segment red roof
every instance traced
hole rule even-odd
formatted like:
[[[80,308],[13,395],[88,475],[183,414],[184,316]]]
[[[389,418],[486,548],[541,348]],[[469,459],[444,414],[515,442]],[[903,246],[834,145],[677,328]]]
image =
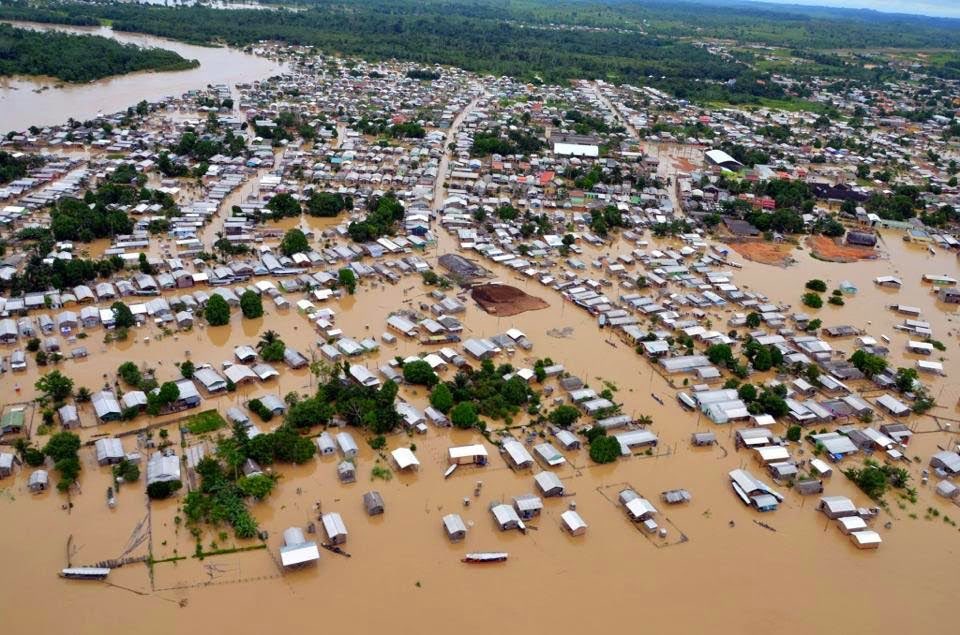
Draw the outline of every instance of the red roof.
[[[539,180],[541,185],[546,185],[554,179],[555,175],[555,171],[545,171],[540,174]]]

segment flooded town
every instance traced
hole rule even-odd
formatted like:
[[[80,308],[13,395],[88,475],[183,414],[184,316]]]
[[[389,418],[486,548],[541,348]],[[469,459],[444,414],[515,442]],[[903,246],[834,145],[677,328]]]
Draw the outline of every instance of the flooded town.
[[[22,78],[0,83],[1,156],[24,172],[0,184],[0,553],[10,572],[0,604],[9,632],[105,632],[129,624],[148,634],[182,623],[214,631],[317,627],[488,632],[502,620],[536,631],[626,625],[628,605],[641,606],[640,626],[673,632],[701,631],[712,622],[725,632],[935,631],[953,607],[960,513],[960,382],[953,380],[958,331],[960,126],[952,118],[909,116],[939,104],[960,105],[958,81],[923,75],[903,59],[903,79],[876,87],[811,77],[803,85],[813,109],[697,104],[657,89],[588,79],[553,85],[414,62],[374,62],[266,40],[245,50],[191,46],[142,35],[121,36],[203,57],[197,70],[129,75],[60,89]],[[720,40],[702,43],[717,56],[742,54]],[[575,610],[555,605],[560,596],[582,599]],[[60,610],[35,608],[39,593]]]

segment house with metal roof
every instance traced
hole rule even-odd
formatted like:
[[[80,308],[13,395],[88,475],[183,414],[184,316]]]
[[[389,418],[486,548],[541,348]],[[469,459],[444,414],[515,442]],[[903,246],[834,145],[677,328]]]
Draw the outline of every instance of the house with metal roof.
[[[571,451],[580,449],[581,445],[580,439],[574,434],[568,430],[561,429],[556,431],[555,437],[564,450]]]
[[[641,522],[649,519],[658,512],[656,508],[646,499],[640,496],[631,489],[624,489],[618,493],[618,500],[624,508],[628,516],[635,522]]]
[[[40,469],[32,472],[28,479],[28,489],[32,492],[37,492],[46,490],[49,484],[49,476],[47,470]]]
[[[825,496],[820,499],[817,510],[823,512],[829,519],[835,519],[852,516],[857,516],[858,512],[856,505],[848,498],[843,496]]]
[[[554,472],[544,471],[535,475],[534,478],[537,487],[544,497],[550,497],[561,496],[565,493],[565,488],[560,478]]]
[[[451,542],[457,542],[463,540],[466,536],[467,530],[466,526],[461,517],[457,514],[448,514],[442,517],[442,524],[445,532],[448,538]]]
[[[120,439],[115,437],[97,439],[95,443],[95,448],[97,461],[100,466],[110,465],[119,463],[126,457]]]
[[[91,403],[99,420],[104,423],[119,420],[122,416],[122,410],[113,393],[109,391],[102,391],[94,393],[91,397]]]
[[[193,379],[199,382],[208,393],[215,393],[227,390],[227,381],[222,377],[214,369],[207,367],[195,369]]]
[[[10,452],[0,452],[0,478],[6,477],[12,475],[15,463],[19,463],[19,460],[16,455]]]
[[[830,432],[828,433],[815,434],[808,438],[813,444],[822,446],[830,456],[838,459],[850,454],[854,454],[858,452],[858,448],[849,437],[838,432]]]
[[[448,448],[448,462],[452,465],[459,465],[474,464],[483,466],[487,464],[488,460],[488,453],[485,447],[481,444],[472,444],[474,445],[456,446]]]
[[[366,512],[368,516],[380,515],[384,513],[384,502],[381,494],[377,491],[371,491],[363,494],[362,501]]]
[[[406,447],[400,447],[395,449],[390,453],[399,470],[403,471],[410,470],[419,470],[420,463],[412,450]]]
[[[337,475],[340,482],[345,484],[350,483],[354,483],[356,480],[356,466],[349,460],[343,459],[337,466]]]
[[[375,375],[364,366],[357,364],[352,364],[350,367],[349,372],[352,379],[362,386],[374,388],[379,387],[381,382]]]
[[[501,503],[491,507],[490,510],[498,527],[502,531],[517,529],[526,529],[522,521],[514,507]]]
[[[755,507],[759,511],[775,511],[784,497],[745,470],[735,469],[729,473],[732,487],[737,495],[746,505]]]
[[[175,382],[179,391],[179,395],[172,406],[173,410],[197,407],[201,404],[202,399],[194,383],[191,379],[183,378]],[[226,385],[224,381],[224,390]]]
[[[574,536],[579,536],[584,534],[588,526],[580,515],[574,510],[570,509],[565,511],[561,515],[561,521],[562,525],[567,532]]]
[[[514,439],[504,439],[501,446],[508,464],[515,469],[525,469],[533,467],[534,460],[523,444]]]
[[[359,449],[356,442],[350,433],[345,431],[341,431],[336,434],[335,438],[339,448],[344,458],[354,458],[357,456]]]
[[[545,442],[536,445],[533,449],[535,456],[539,459],[541,463],[549,467],[558,467],[566,462],[565,457],[554,447],[549,442]]]
[[[543,508],[543,503],[540,498],[532,494],[523,494],[513,498],[513,504],[519,516],[522,520],[529,520],[540,514]]]
[[[631,454],[632,448],[643,446],[656,446],[658,442],[658,437],[651,431],[642,429],[623,432],[613,436],[620,443],[622,456],[627,456]]]
[[[337,446],[332,435],[325,430],[321,435],[315,438],[315,442],[318,448],[318,453],[322,456],[329,456],[335,454],[337,449]]]
[[[77,407],[72,404],[65,404],[59,408],[57,412],[63,428],[68,430],[80,427],[80,420],[78,414]]]
[[[180,461],[178,457],[171,452],[161,451],[163,452],[155,452],[149,459],[147,463],[146,476],[147,485],[157,482],[162,482],[177,481],[181,480]]]
[[[280,558],[282,566],[286,568],[298,568],[317,561],[321,557],[316,543],[312,541],[307,541],[302,530],[298,527],[290,527],[283,532],[284,545],[280,549]]]
[[[348,534],[346,526],[340,514],[335,512],[322,514],[321,520],[328,539],[331,544],[338,545],[346,543]]]
[[[960,454],[949,451],[940,451],[931,456],[930,465],[940,476],[951,476],[960,474]]]

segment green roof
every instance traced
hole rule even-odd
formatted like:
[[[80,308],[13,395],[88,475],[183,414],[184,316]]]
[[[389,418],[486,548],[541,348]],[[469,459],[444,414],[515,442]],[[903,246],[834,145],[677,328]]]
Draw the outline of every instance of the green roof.
[[[0,428],[4,431],[22,430],[25,420],[25,410],[19,408],[8,410],[0,419]]]

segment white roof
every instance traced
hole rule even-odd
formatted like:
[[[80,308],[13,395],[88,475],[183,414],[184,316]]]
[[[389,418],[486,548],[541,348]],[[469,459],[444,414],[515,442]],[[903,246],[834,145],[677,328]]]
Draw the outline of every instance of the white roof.
[[[516,511],[512,506],[504,504],[498,504],[490,509],[499,525],[503,526],[511,522],[515,523],[519,523],[520,519]]]
[[[850,534],[852,541],[858,545],[879,545],[883,541],[877,532],[870,530],[865,530],[863,531],[855,531]]]
[[[502,447],[516,465],[522,465],[533,462],[533,458],[524,446],[518,441],[514,439],[507,439],[503,441]]]
[[[286,567],[298,565],[313,561],[318,560],[320,556],[318,548],[315,542],[305,542],[303,543],[281,547],[280,552],[281,564]]]
[[[847,516],[838,519],[838,523],[848,532],[858,531],[867,528],[867,525],[864,519],[859,516]]]
[[[475,445],[459,446],[452,447],[448,450],[450,458],[457,458],[477,456],[487,456],[487,449],[481,444],[473,444]]]
[[[331,512],[322,515],[322,522],[326,533],[331,539],[339,535],[347,535],[347,530],[342,518],[339,513]]]
[[[835,513],[840,512],[856,512],[856,505],[849,498],[842,496],[826,496],[821,498],[821,504],[830,511]]]
[[[457,514],[448,514],[443,517],[442,521],[448,533],[452,534],[460,532],[466,532],[467,529],[461,517]]]
[[[767,463],[789,460],[790,456],[789,452],[785,447],[779,446],[767,446],[765,447],[755,448],[755,450],[759,456],[762,462]]]
[[[625,505],[631,516],[635,518],[639,518],[645,515],[658,513],[657,512],[656,508],[647,500],[641,497],[637,497],[628,501]]]
[[[414,466],[419,467],[420,463],[413,452],[413,451],[405,447],[401,447],[392,451],[391,454],[399,469],[403,470]]]
[[[562,521],[569,531],[574,532],[580,529],[586,529],[587,525],[580,515],[575,510],[567,510],[561,514]]]

